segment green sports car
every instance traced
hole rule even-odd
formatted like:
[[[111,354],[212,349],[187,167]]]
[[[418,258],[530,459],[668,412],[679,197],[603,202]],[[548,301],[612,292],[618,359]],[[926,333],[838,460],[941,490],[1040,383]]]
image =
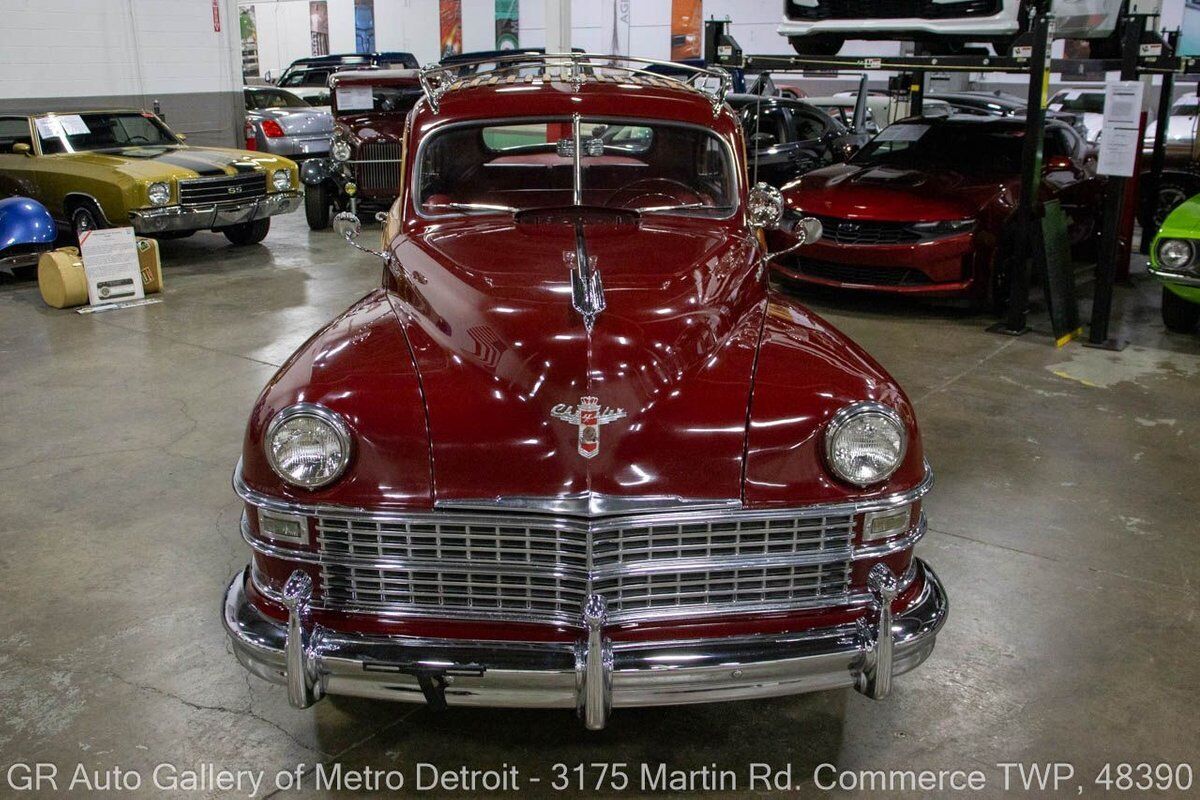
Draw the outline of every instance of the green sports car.
[[[1165,220],[1151,248],[1150,272],[1163,282],[1162,316],[1166,327],[1174,332],[1192,332],[1200,319],[1200,194],[1177,207]]]

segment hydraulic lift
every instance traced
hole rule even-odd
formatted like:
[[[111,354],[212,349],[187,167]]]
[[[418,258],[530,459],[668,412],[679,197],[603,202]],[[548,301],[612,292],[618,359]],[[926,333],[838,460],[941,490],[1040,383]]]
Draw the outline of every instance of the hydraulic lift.
[[[706,20],[705,57],[707,63],[748,74],[808,70],[845,71],[893,71],[912,75],[911,114],[921,114],[925,72],[1010,73],[1028,75],[1028,111],[1022,163],[1022,190],[1016,214],[1018,236],[1006,318],[988,330],[1016,336],[1028,332],[1027,315],[1031,285],[1031,261],[1043,251],[1034,238],[1041,235],[1042,206],[1038,191],[1041,180],[1046,108],[1051,73],[1090,74],[1120,71],[1122,80],[1133,80],[1142,75],[1162,75],[1157,128],[1150,168],[1151,181],[1161,172],[1175,74],[1200,72],[1200,60],[1174,55],[1175,33],[1164,40],[1149,31],[1155,16],[1129,15],[1122,19],[1123,58],[1115,60],[1050,59],[1053,17],[1043,8],[1032,16],[1027,30],[1009,55],[970,54],[869,57],[765,55],[745,54],[729,31],[730,20]],[[1096,268],[1089,346],[1121,347],[1108,336],[1119,249],[1118,232],[1123,214],[1128,181],[1136,178],[1109,177],[1106,194],[1100,254]]]

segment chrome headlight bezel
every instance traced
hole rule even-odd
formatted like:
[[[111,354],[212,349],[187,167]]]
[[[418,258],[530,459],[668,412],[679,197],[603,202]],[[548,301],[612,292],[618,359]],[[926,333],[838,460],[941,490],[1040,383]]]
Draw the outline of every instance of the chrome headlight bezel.
[[[336,137],[331,141],[330,154],[333,159],[338,162],[345,162],[351,159],[353,154],[350,143],[343,138]]]
[[[147,197],[151,205],[156,206],[165,206],[170,202],[171,196],[171,188],[168,182],[159,181],[148,184],[147,188]]]
[[[1156,248],[1156,257],[1158,268],[1168,272],[1177,272],[1181,273],[1189,271],[1196,262],[1196,248],[1192,240],[1175,238],[1167,238],[1160,241]],[[1168,248],[1179,248],[1178,256],[1172,257],[1167,255]]]
[[[322,405],[311,403],[297,403],[282,410],[272,419],[266,430],[263,441],[264,452],[271,469],[280,479],[293,486],[309,490],[314,490],[328,486],[342,477],[352,458],[353,450],[353,440],[349,427],[341,416]],[[328,427],[338,443],[339,457],[335,467],[319,477],[307,478],[297,476],[289,472],[280,464],[275,445],[275,439],[285,424],[299,418],[314,420]]]
[[[830,472],[840,480],[860,488],[879,484],[891,477],[901,465],[907,452],[907,429],[899,415],[892,407],[873,401],[851,403],[837,412],[825,427],[824,446],[826,464]],[[867,417],[890,427],[896,432],[899,444],[894,460],[886,469],[867,475],[858,475],[847,470],[838,451],[840,435],[850,428],[851,423],[864,421]]]
[[[293,185],[290,171],[285,168],[277,169],[272,172],[271,180],[273,189],[277,192],[288,191]]]

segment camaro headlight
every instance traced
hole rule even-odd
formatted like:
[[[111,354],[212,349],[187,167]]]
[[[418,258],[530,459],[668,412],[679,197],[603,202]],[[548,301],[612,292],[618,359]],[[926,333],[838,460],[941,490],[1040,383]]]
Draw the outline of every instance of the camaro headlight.
[[[1184,271],[1192,265],[1195,257],[1195,247],[1191,241],[1182,239],[1166,239],[1158,245],[1158,260],[1160,268],[1171,271]]]
[[[156,182],[150,184],[148,188],[148,198],[151,204],[157,206],[166,205],[170,200],[170,187],[168,183],[164,182]]]
[[[892,475],[902,462],[906,449],[906,433],[904,425],[895,411],[887,406],[871,401],[848,406],[839,411],[830,422],[825,434],[826,457],[830,469],[839,479],[863,487],[883,481]]]
[[[346,140],[340,138],[332,140],[331,149],[331,155],[336,161],[343,162],[347,161],[351,158],[352,152],[350,145]]]
[[[916,223],[911,226],[914,231],[923,235],[940,236],[969,232],[975,228],[975,219],[961,219],[922,223]]]
[[[272,175],[272,185],[276,191],[284,191],[291,188],[292,184],[292,180],[289,170],[285,169],[276,169]]]
[[[298,487],[314,489],[328,485],[340,477],[349,463],[352,444],[349,430],[340,416],[320,405],[301,403],[285,408],[270,422],[265,439],[266,455],[272,468],[280,478]]]

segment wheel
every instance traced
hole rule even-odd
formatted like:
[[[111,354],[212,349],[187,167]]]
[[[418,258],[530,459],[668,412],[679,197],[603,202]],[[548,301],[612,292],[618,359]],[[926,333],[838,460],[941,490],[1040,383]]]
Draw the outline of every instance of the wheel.
[[[1183,298],[1164,286],[1163,291],[1161,312],[1164,324],[1169,331],[1180,333],[1189,333],[1194,330],[1200,318],[1200,305]]]
[[[998,317],[1004,316],[1007,311],[1011,294],[1011,278],[1014,260],[1016,255],[1015,244],[1017,229],[1015,222],[1009,222],[1003,228],[994,251],[986,290],[978,293],[972,301],[971,306],[973,311],[982,312],[987,311]]]
[[[267,236],[270,226],[270,217],[265,218],[223,229],[222,232],[229,242],[236,246],[246,246],[259,243]]]
[[[69,218],[72,232],[78,243],[82,234],[87,231],[101,229],[107,226],[103,223],[103,216],[91,201],[81,201],[71,210]]]
[[[325,183],[312,185],[306,185],[305,190],[305,213],[307,222],[311,230],[324,230],[330,226],[330,211],[332,203],[331,192]]]
[[[802,56],[835,56],[841,49],[845,41],[843,37],[839,37],[827,35],[815,35],[813,36],[803,36],[789,37],[789,41],[796,53]]]
[[[1147,201],[1147,207],[1144,212],[1143,227],[1152,232],[1159,230],[1172,211],[1194,194],[1193,187],[1190,182],[1176,177],[1164,176],[1159,180],[1155,195]]]

